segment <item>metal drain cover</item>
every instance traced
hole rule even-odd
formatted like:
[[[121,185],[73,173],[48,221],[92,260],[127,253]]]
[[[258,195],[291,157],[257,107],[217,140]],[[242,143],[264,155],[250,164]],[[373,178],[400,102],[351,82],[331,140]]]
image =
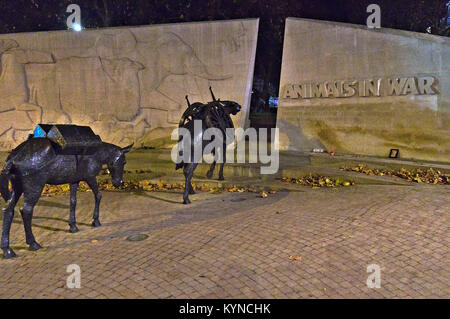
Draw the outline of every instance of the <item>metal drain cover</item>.
[[[232,198],[231,201],[233,202],[237,202],[244,201],[247,199],[242,197],[238,197],[236,198]]]
[[[138,241],[141,241],[147,239],[149,236],[145,234],[133,234],[135,235],[131,235],[125,239],[128,241],[134,242]]]

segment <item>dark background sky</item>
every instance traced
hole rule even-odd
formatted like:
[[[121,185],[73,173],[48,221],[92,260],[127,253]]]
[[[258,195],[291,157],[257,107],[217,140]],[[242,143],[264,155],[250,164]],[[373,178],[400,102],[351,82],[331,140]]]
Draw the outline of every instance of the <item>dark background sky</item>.
[[[277,95],[281,63],[284,22],[286,17],[298,17],[361,24],[365,24],[368,14],[365,10],[369,4],[375,3],[381,6],[381,27],[423,32],[430,26],[433,34],[450,36],[450,28],[444,22],[447,12],[446,4],[449,0],[287,0],[283,1],[265,0],[118,0],[0,0],[0,33],[8,33],[67,29],[66,20],[69,14],[65,10],[70,3],[77,3],[81,8],[82,25],[86,28],[93,28],[113,26],[125,26],[197,21],[248,18],[260,17],[259,35],[255,71],[255,76],[264,82],[263,95]]]

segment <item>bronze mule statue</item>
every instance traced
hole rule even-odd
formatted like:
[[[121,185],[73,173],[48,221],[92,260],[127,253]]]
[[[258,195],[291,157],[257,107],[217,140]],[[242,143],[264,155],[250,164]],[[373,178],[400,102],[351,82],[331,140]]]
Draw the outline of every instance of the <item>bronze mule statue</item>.
[[[231,101],[223,101],[216,99],[210,86],[210,90],[213,101],[206,104],[203,104],[198,102],[191,104],[186,96],[188,107],[182,116],[179,124],[179,128],[185,128],[190,132],[191,140],[190,144],[191,150],[191,157],[189,162],[182,161],[176,165],[176,170],[182,167],[185,178],[185,188],[183,196],[183,204],[190,204],[189,195],[195,193],[192,186],[191,181],[194,171],[199,163],[193,160],[194,143],[202,143],[202,152],[207,144],[211,142],[203,140],[203,134],[207,128],[214,128],[218,129],[222,132],[223,142],[221,149],[223,161],[220,164],[218,180],[224,180],[223,171],[224,164],[226,160],[226,151],[227,141],[225,137],[227,128],[235,129],[230,114],[235,115],[240,111],[241,107],[238,103]],[[213,149],[214,160],[207,173],[207,178],[212,178],[217,160],[217,155]],[[195,136],[194,127],[194,120],[200,120],[202,124],[202,129],[199,136]],[[179,156],[183,153],[182,148],[179,151]],[[181,142],[183,137],[181,135],[179,142]]]
[[[16,256],[10,245],[9,239],[10,229],[14,214],[14,209],[20,197],[24,193],[24,203],[21,211],[26,237],[26,242],[29,246],[29,250],[37,250],[42,248],[36,241],[32,231],[32,220],[33,210],[41,195],[45,184],[57,185],[70,183],[70,213],[69,220],[70,232],[78,232],[75,213],[77,189],[80,181],[85,181],[93,191],[95,202],[92,226],[97,227],[101,226],[99,218],[99,207],[101,199],[96,178],[102,168],[103,164],[107,164],[115,188],[124,184],[122,179],[125,162],[125,154],[131,150],[132,145],[122,148],[112,144],[101,142],[92,155],[73,155],[59,154],[49,138],[30,138],[14,149],[8,157],[4,168],[0,176],[0,192],[5,201],[9,201],[8,205],[4,212],[1,246],[4,258],[11,258]],[[9,180],[12,186],[12,191],[9,190]]]

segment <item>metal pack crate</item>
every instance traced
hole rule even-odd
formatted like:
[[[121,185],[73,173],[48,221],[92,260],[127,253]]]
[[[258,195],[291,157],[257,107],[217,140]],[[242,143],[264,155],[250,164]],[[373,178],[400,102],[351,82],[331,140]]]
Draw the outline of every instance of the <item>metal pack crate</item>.
[[[51,125],[50,129],[46,134],[49,139],[54,142],[56,151],[62,154],[85,155],[93,154],[102,143],[101,138],[93,132],[89,126],[82,126],[62,124]]]

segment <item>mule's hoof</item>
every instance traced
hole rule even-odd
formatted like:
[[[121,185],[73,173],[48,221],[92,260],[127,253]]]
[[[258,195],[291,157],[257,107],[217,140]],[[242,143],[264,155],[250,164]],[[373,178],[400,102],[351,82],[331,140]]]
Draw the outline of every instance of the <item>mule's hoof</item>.
[[[183,204],[189,204],[192,202],[188,199],[184,199],[183,202]]]
[[[12,249],[8,247],[9,248],[2,248],[3,252],[3,257],[4,259],[8,259],[13,258],[17,256]]]
[[[95,227],[100,227],[101,225],[101,224],[99,220],[95,220],[92,222],[92,226]]]
[[[71,232],[69,233],[75,233],[79,232],[79,230],[77,226],[75,225],[69,225],[70,227],[69,231]]]
[[[225,180],[225,178],[223,176],[219,176],[218,180],[221,181]]]
[[[212,178],[213,174],[213,172],[209,171],[208,171],[206,175],[207,178],[210,179]]]
[[[29,250],[32,251],[36,251],[42,248],[42,246],[36,242],[33,242],[33,243],[29,245]]]

